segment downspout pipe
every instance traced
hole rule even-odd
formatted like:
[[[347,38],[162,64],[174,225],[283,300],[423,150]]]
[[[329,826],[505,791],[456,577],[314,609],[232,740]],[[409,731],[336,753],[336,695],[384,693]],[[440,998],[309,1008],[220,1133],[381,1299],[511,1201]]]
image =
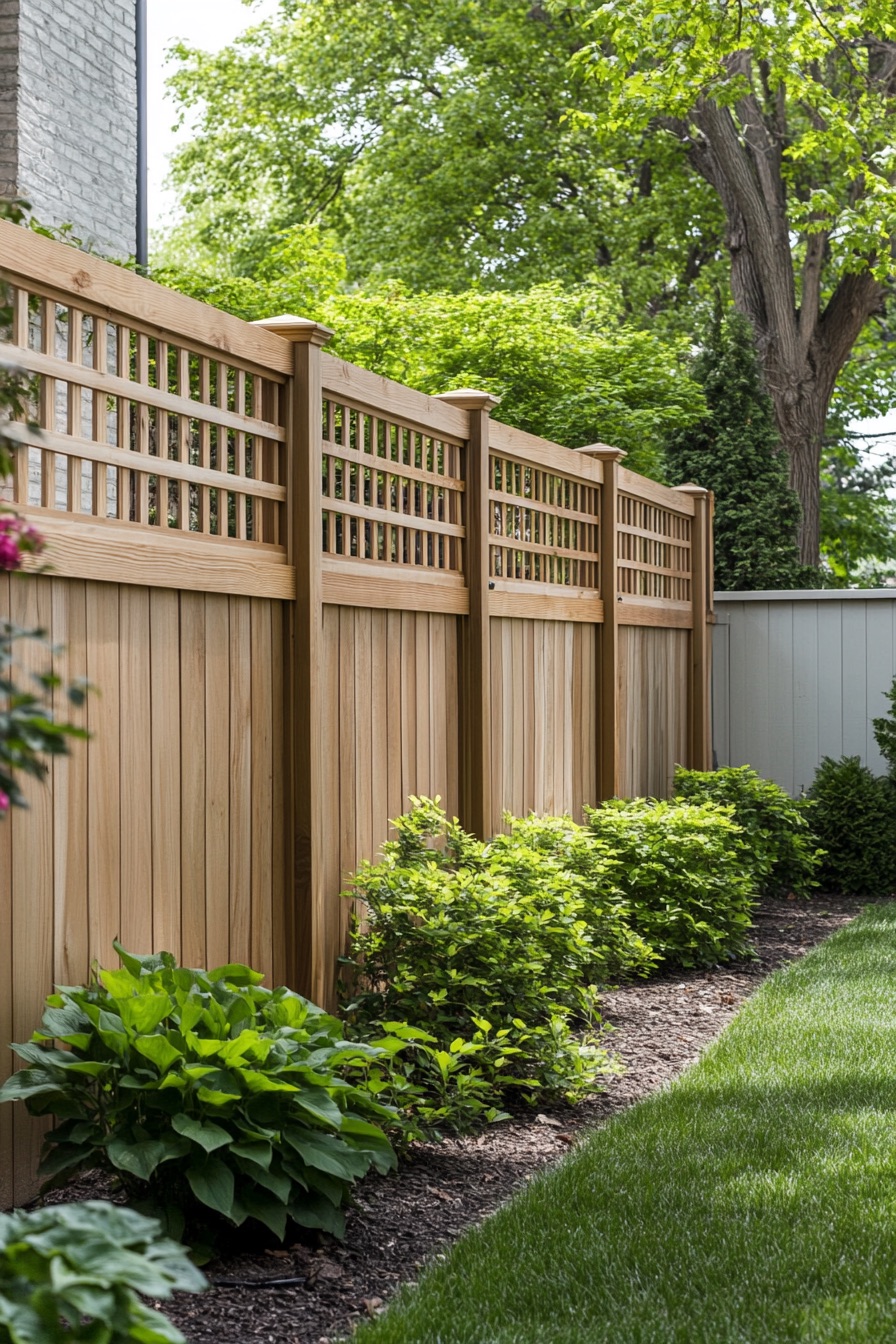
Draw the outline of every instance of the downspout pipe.
[[[136,261],[139,272],[145,273],[148,265],[148,157],[147,134],[148,111],[147,98],[147,0],[135,0],[136,15],[137,151],[136,210]]]

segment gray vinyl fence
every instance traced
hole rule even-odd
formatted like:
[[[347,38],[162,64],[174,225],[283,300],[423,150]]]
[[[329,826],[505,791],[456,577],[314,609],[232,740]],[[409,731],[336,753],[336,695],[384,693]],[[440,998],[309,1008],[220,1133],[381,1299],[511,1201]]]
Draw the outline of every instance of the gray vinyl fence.
[[[889,709],[882,692],[888,690],[896,673],[896,589],[853,591],[794,591],[715,594],[716,625],[713,630],[713,745],[717,766],[748,764],[795,795],[810,785],[823,756],[858,755],[876,774],[886,771],[873,736],[872,720]]]

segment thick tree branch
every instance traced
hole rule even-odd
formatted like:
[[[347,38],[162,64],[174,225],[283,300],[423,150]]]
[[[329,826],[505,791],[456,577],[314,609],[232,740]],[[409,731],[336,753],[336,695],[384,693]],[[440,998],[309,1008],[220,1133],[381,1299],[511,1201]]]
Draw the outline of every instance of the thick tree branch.
[[[837,286],[818,321],[816,350],[817,372],[826,402],[832,395],[838,374],[846,362],[865,324],[874,313],[883,311],[886,292],[885,286],[869,271],[844,275]]]
[[[823,268],[829,238],[828,231],[820,231],[808,235],[801,280],[801,301],[799,313],[799,349],[801,358],[806,359],[812,341],[815,335],[820,312]]]
[[[775,219],[770,215],[755,163],[742,143],[730,112],[705,99],[701,99],[695,111],[695,119],[703,132],[724,182],[725,189],[719,188],[731,230],[739,221],[746,234],[745,244],[752,257],[755,274],[762,291],[763,307],[772,329],[768,333],[768,337],[795,349],[797,338],[793,265],[786,228],[786,216],[782,210]],[[755,317],[750,309],[743,310]]]

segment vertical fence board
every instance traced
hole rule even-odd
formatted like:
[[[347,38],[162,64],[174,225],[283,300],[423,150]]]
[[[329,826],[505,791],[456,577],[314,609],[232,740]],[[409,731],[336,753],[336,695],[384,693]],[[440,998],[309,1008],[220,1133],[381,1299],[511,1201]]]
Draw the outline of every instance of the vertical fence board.
[[[230,960],[230,714],[230,609],[228,597],[215,596],[206,600],[205,729],[206,816],[205,833],[205,905],[207,958],[210,966],[225,964]]]
[[[251,783],[248,795],[250,807],[248,832],[251,845],[249,904],[251,918],[250,965],[267,970],[272,967],[272,939],[273,933],[272,884],[273,830],[272,803],[274,775],[273,740],[271,604],[259,600],[250,600],[251,656]]]
[[[152,792],[152,741],[149,589],[127,586],[120,589],[120,638],[119,661],[121,732],[121,889],[123,897],[121,912],[122,945],[140,955],[153,951]],[[102,706],[106,694],[102,684],[97,682],[98,732],[103,732]],[[92,694],[88,703],[93,708]]]
[[[251,697],[252,657],[250,599],[243,597],[230,597],[230,821],[230,956],[238,962],[249,962],[251,955],[251,934],[252,800],[252,702]]]
[[[181,953],[181,784],[180,761],[181,739],[180,702],[180,613],[178,593],[155,589],[150,595],[150,685],[152,725],[151,740],[152,786],[151,790],[153,901],[153,941],[156,948],[169,951],[178,959]]]
[[[85,836],[88,826],[88,743],[81,741],[71,743],[70,754],[54,757],[52,768],[54,884],[54,971],[57,981],[68,984],[81,983],[89,973],[88,910],[89,880],[86,845],[69,844],[69,836]],[[58,720],[84,728],[87,724],[87,707],[75,708],[69,701],[64,688],[79,680],[85,683],[88,677],[86,649],[86,591],[84,582],[51,580],[52,622],[53,641],[58,651],[54,658],[54,670],[63,684],[54,691],[54,711]]]
[[[87,833],[89,888],[90,950],[103,964],[110,964],[114,955],[111,943],[121,933],[121,751],[122,731],[127,734],[128,724],[122,725],[120,713],[120,652],[119,589],[113,585],[89,583],[86,590],[86,619],[89,681],[101,692],[88,699],[88,725],[91,735],[88,750],[88,793],[89,825]]]
[[[54,982],[53,875],[54,866],[52,796],[47,780],[30,778],[20,781],[28,809],[15,808],[3,824],[12,827],[12,964],[14,973],[11,1040],[27,1041],[40,1020],[43,999]],[[22,1203],[33,1194],[32,1183],[43,1135],[50,1122],[31,1120],[23,1106],[14,1106],[13,1127],[16,1158],[13,1175],[13,1200]],[[14,624],[27,629],[43,629],[51,635],[52,602],[50,578],[12,579],[9,616]],[[24,684],[34,674],[46,672],[48,650],[33,641],[24,641],[16,650]]]
[[[182,891],[181,929],[183,962],[189,966],[202,967],[209,965],[207,957],[205,895],[206,813],[206,727],[205,704],[206,676],[206,631],[203,595],[184,592],[180,597],[180,617],[182,637],[180,644],[181,798],[182,804],[180,864]]]

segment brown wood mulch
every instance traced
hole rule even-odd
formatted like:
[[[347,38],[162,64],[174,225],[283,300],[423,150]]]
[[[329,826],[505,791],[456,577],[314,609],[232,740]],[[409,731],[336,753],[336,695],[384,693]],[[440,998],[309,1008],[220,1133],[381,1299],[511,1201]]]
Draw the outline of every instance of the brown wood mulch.
[[[767,901],[757,913],[754,940],[758,960],[626,986],[609,992],[603,998],[604,1019],[614,1027],[607,1044],[626,1070],[605,1080],[606,1092],[581,1104],[526,1113],[474,1137],[414,1146],[395,1175],[369,1178],[359,1185],[342,1245],[324,1235],[278,1249],[246,1248],[206,1267],[210,1280],[240,1280],[240,1287],[215,1286],[203,1296],[181,1295],[172,1303],[158,1303],[192,1344],[333,1344],[349,1335],[358,1320],[379,1313],[399,1285],[415,1279],[426,1262],[439,1254],[467,1228],[484,1219],[542,1168],[560,1159],[579,1135],[659,1088],[686,1068],[732,1019],[743,1001],[772,970],[796,958],[860,912],[858,902],[819,896],[811,902]],[[104,1193],[83,1179],[56,1198],[89,1198]],[[272,1279],[301,1280],[292,1286],[261,1286]]]

